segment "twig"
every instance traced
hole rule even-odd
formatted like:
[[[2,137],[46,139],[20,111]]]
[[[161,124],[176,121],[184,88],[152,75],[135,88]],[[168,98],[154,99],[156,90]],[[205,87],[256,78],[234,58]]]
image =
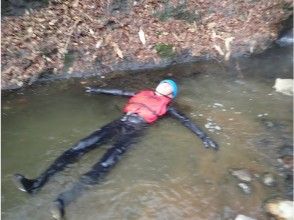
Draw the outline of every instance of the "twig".
[[[64,47],[62,50],[63,56],[66,52],[67,54],[67,49],[70,42],[71,37],[76,27],[80,20],[76,20],[73,26],[72,27],[71,32],[69,34],[68,38]]]
[[[94,22],[93,18],[91,17],[86,13],[81,10],[78,11],[81,12],[83,16],[87,18],[92,22]]]

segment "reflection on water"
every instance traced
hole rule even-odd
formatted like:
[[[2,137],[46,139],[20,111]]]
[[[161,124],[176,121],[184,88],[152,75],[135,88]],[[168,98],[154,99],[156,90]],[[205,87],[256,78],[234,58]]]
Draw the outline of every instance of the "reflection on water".
[[[249,74],[233,76],[224,71],[217,74],[209,72],[180,80],[181,91],[177,103],[189,117],[208,132],[220,145],[220,150],[216,152],[203,148],[201,141],[172,118],[163,119],[149,128],[145,136],[120,162],[100,185],[95,186],[67,208],[68,219],[224,219],[228,216],[235,216],[239,213],[258,219],[266,219],[262,209],[262,202],[267,198],[281,192],[281,184],[273,188],[263,186],[258,176],[265,172],[270,172],[278,176],[275,166],[276,150],[285,143],[292,143],[292,98],[273,92],[274,77],[260,78]],[[61,192],[72,184],[100,158],[108,146],[104,146],[84,156],[80,161],[56,176],[36,195],[30,196],[19,191],[12,185],[11,177],[14,172],[21,172],[30,177],[36,176],[62,152],[79,139],[106,123],[120,116],[120,110],[125,102],[126,98],[101,95],[89,95],[84,93],[80,82],[58,82],[29,89],[4,96],[2,100],[2,219],[46,219],[50,218],[48,210],[50,202]],[[229,174],[229,168],[245,168],[255,175],[252,185],[253,191],[251,195],[244,195],[237,186],[238,181]],[[290,75],[292,70],[288,69]]]

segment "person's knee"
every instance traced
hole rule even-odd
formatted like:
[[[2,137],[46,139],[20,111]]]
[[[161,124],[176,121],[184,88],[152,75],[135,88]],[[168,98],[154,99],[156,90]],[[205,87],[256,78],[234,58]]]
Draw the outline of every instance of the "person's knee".
[[[93,145],[99,141],[99,138],[97,137],[95,138],[87,139],[83,139],[81,140],[70,149],[73,151],[85,151],[89,150],[91,146],[95,146]]]
[[[103,138],[104,136],[100,134],[101,135],[95,135],[95,136],[93,135],[89,137],[83,139],[78,142],[73,148],[73,149],[77,150],[81,150],[86,149],[92,146],[96,146],[94,145],[100,143],[100,145],[105,138]]]
[[[86,146],[86,142],[82,140],[80,141],[74,146],[70,149],[72,152],[79,151],[83,150]]]

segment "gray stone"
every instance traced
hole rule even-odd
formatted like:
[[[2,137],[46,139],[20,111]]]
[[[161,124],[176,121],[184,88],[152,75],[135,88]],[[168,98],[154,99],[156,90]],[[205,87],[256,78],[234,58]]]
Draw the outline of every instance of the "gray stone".
[[[273,87],[276,91],[281,93],[285,95],[292,96],[293,96],[293,79],[285,79],[277,78],[275,82],[275,85]]]
[[[241,181],[247,182],[251,182],[252,178],[252,177],[249,171],[245,169],[240,169],[236,170],[231,170],[231,175],[235,176],[237,178]]]
[[[264,185],[271,187],[277,186],[276,185],[277,183],[273,174],[269,173],[265,173],[263,176],[263,179],[262,180]]]
[[[243,183],[238,183],[239,188],[246,194],[251,194],[252,193],[252,189],[250,185],[246,183],[245,183],[241,182]]]
[[[250,217],[240,214],[237,216],[236,216],[235,220],[257,220],[255,219]]]
[[[278,200],[278,199],[276,200],[268,201],[265,205],[264,207],[266,212],[270,213],[273,216],[277,219],[289,220],[293,220],[294,212],[294,206],[293,201],[287,200]]]
[[[237,213],[229,207],[227,206],[225,206],[223,210],[223,213],[221,219],[229,220],[233,220]]]

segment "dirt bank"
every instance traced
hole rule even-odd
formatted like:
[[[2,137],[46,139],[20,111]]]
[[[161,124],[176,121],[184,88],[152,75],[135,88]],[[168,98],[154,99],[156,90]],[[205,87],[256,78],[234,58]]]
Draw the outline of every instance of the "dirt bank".
[[[27,83],[32,83],[45,73],[59,75],[65,73],[69,75],[99,75],[108,74],[114,71],[167,65],[173,62],[181,62],[201,57],[210,59],[228,60],[233,56],[263,52],[276,39],[282,27],[282,21],[286,20],[292,13],[293,3],[287,0],[237,0],[208,1],[198,0],[185,1],[169,0],[147,0],[143,1],[123,0],[102,1],[88,0],[71,0],[63,1],[59,0],[45,1],[34,6],[34,1],[16,1],[10,0],[4,2],[2,10],[2,84],[2,89],[20,87]]]

